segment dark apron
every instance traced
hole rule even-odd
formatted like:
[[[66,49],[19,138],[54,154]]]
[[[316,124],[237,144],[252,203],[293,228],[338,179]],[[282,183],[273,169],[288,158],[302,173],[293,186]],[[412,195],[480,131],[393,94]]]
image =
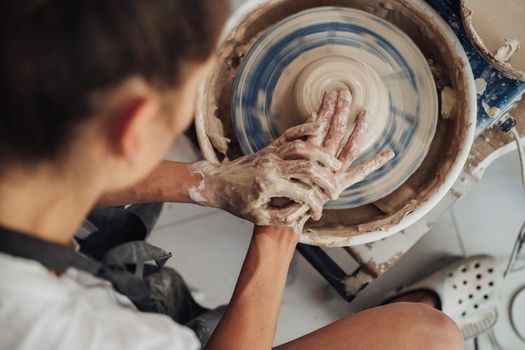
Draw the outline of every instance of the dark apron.
[[[161,302],[150,297],[148,289],[143,277],[145,262],[153,261],[161,268],[172,255],[143,241],[128,242],[114,248],[105,254],[100,262],[79,253],[70,248],[5,228],[0,227],[0,252],[17,257],[34,260],[51,270],[60,273],[71,267],[81,270],[108,281],[112,284],[115,290],[129,298],[139,310],[167,314],[166,306]]]
[[[172,255],[144,241],[134,241],[121,244],[111,249],[104,254],[99,262],[70,248],[18,232],[0,227],[0,252],[17,257],[33,260],[38,262],[49,269],[60,273],[71,267],[81,270],[108,281],[112,284],[115,290],[129,298],[139,311],[160,313],[169,316],[175,321],[192,329],[199,339],[203,349],[209,340],[227,307],[221,306],[213,310],[209,310],[201,306],[195,301],[181,276],[174,270],[163,266]],[[144,264],[149,261],[155,261],[156,265]]]

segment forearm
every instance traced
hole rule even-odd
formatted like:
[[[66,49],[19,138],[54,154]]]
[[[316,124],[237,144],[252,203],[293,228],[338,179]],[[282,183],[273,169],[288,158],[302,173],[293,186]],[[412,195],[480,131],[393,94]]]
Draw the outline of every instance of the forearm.
[[[197,187],[202,180],[202,176],[191,171],[192,163],[182,163],[170,161],[162,161],[160,165],[145,179],[139,183],[129,188],[119,191],[105,194],[99,201],[97,205],[102,206],[113,206],[138,203],[157,202],[169,202],[194,203],[189,194],[189,189],[193,187]]]
[[[266,350],[271,349],[275,333],[280,306],[285,286],[286,278],[291,260],[299,237],[290,228],[280,227],[256,227],[232,299],[224,316],[219,324],[206,348],[208,350],[224,349],[233,350],[239,349]]]

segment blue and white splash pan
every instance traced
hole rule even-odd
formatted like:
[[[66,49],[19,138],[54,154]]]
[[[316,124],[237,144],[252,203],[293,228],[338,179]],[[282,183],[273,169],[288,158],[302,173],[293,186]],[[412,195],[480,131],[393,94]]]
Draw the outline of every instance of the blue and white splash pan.
[[[319,108],[324,88],[350,87],[356,103],[369,110],[372,118],[371,138],[354,164],[359,163],[389,146],[396,154],[396,158],[364,180],[345,190],[338,200],[327,203],[326,208],[341,209],[356,207],[375,201],[388,195],[406,181],[420,166],[428,151],[436,128],[438,113],[438,98],[432,74],[425,58],[410,38],[399,29],[388,22],[374,15],[354,9],[338,7],[318,7],[300,12],[277,23],[256,41],[245,57],[234,84],[232,111],[233,126],[242,151],[247,155],[266,147],[288,127],[303,122],[310,114]],[[358,71],[341,70],[341,79],[337,82],[337,64],[333,64],[329,79],[332,83],[323,85],[319,77],[307,76],[313,61],[326,60],[345,64],[351,61],[365,66],[363,70],[369,73],[361,75]],[[317,90],[311,101],[293,109],[282,107],[283,102],[295,98],[298,89],[304,91]],[[368,95],[355,90],[370,90]],[[376,96],[381,91],[382,99]]]

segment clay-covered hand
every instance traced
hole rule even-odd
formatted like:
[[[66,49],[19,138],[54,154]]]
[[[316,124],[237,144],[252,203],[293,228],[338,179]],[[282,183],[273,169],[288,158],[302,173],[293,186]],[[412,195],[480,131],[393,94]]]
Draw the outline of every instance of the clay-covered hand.
[[[338,198],[340,193],[384,165],[395,156],[392,150],[387,149],[356,166],[350,167],[359,154],[367,135],[369,124],[369,117],[366,111],[361,111],[357,117],[354,127],[347,140],[346,136],[352,100],[351,91],[343,90],[339,92],[331,91],[326,93],[319,113],[311,116],[307,123],[290,128],[269,146],[256,154],[245,156],[227,163],[212,163],[204,161],[193,164],[192,171],[201,175],[202,180],[198,186],[190,189],[190,196],[194,201],[203,205],[220,208],[260,225],[283,225],[292,226],[299,234],[308,219],[319,220],[322,214],[322,208],[328,201]]]
[[[319,113],[314,115],[310,122],[318,126],[319,130],[313,135],[308,137],[306,142],[321,149],[326,156],[336,157],[341,163],[340,169],[334,171],[336,182],[336,198],[340,195],[345,189],[362,180],[392,159],[395,155],[392,150],[386,149],[369,159],[355,166],[351,166],[361,151],[368,132],[370,121],[366,110],[361,111],[357,117],[352,131],[346,140],[348,122],[351,110],[352,96],[349,90],[343,90],[339,92],[335,91],[326,92]],[[310,212],[306,212],[298,221],[295,226],[296,232],[302,232],[303,225],[310,217]],[[321,193],[322,205],[334,198]],[[318,217],[311,216],[315,221]]]
[[[244,156],[228,163],[212,163],[205,161],[195,163],[192,167],[193,173],[201,174],[202,180],[199,185],[190,189],[190,196],[195,202],[207,206],[220,208],[260,225],[281,225],[294,226],[307,212],[315,219],[319,219],[322,213],[322,207],[327,198],[337,199],[338,185],[335,174],[341,168],[341,162],[334,156],[324,151],[321,146],[301,140],[301,138],[313,137],[321,131],[318,122],[311,122],[289,129],[269,146],[256,154]]]
[[[341,163],[340,169],[335,172],[337,183],[338,196],[342,191],[365,178],[373,172],[383,166],[395,156],[394,152],[387,148],[371,158],[366,160],[360,164],[352,167],[353,163],[360,153],[367,137],[370,124],[370,116],[366,110],[359,111],[352,131],[346,140],[347,126],[351,110],[352,96],[350,90],[341,90],[340,92],[334,91],[327,92],[324,97],[322,105],[315,121],[320,126],[321,130],[313,136],[308,137],[307,142],[319,147],[328,155],[336,157]]]

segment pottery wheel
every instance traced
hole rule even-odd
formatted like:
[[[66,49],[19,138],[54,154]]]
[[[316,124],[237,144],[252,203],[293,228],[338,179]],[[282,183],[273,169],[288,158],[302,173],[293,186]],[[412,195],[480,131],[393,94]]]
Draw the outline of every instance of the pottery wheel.
[[[232,105],[232,119],[239,145],[245,154],[256,152],[270,143],[289,127],[302,123],[320,107],[324,93],[329,90],[347,88],[353,93],[352,110],[347,130],[347,135],[351,132],[356,115],[363,109],[367,109],[371,117],[371,125],[366,144],[355,164],[373,156],[389,146],[396,154],[396,158],[361,182],[344,191],[338,200],[327,204],[327,208],[347,208],[362,205],[384,197],[401,185],[420,165],[428,150],[436,128],[438,108],[436,89],[431,72],[424,57],[414,43],[398,28],[376,16],[354,9],[334,7],[320,7],[301,12],[274,25],[254,44],[245,57],[235,81]]]

